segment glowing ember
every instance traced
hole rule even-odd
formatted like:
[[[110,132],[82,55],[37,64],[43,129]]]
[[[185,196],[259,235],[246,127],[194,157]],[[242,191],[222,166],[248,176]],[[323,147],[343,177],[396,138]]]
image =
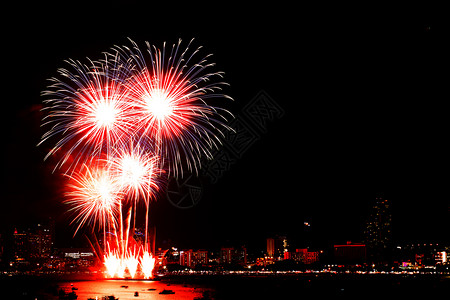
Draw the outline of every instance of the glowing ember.
[[[139,261],[137,257],[135,252],[133,253],[130,251],[129,251],[126,256],[124,263],[132,279],[133,278],[134,278],[136,273]]]
[[[111,251],[107,252],[104,256],[104,264],[106,269],[106,273],[108,277],[113,278],[125,278],[129,273],[129,277],[134,278],[140,278],[148,279],[153,277],[152,273],[155,265],[155,259],[149,252],[134,248],[134,251],[129,250],[125,253],[123,255],[119,255],[117,251]]]
[[[153,278],[152,277],[153,275],[152,274],[155,264],[155,258],[149,253],[145,251],[141,258],[141,269],[145,279]]]
[[[107,253],[104,257],[104,264],[106,268],[107,274],[110,276],[108,277],[113,277],[117,275],[119,268],[120,264],[120,260],[117,256],[116,254],[109,252],[111,253]]]

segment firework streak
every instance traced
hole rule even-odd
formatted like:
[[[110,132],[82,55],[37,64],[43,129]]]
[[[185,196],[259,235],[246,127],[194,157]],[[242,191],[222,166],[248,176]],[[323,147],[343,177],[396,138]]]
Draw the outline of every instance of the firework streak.
[[[226,131],[230,130],[226,120],[233,117],[230,112],[212,104],[224,99],[232,99],[219,91],[227,84],[222,81],[223,73],[211,71],[215,64],[208,62],[210,55],[200,56],[201,47],[191,50],[192,41],[182,48],[180,40],[170,47],[159,49],[147,42],[145,51],[141,51],[137,44],[130,40],[131,46],[115,46],[100,59],[86,64],[73,60],[67,60],[68,68],[58,69],[58,76],[50,79],[51,83],[41,95],[45,96],[43,126],[49,129],[43,136],[40,143],[55,143],[45,158],[56,157],[55,170],[61,170],[68,181],[66,202],[74,214],[73,223],[77,224],[75,234],[84,226],[103,230],[103,255],[106,277],[151,278],[155,263],[155,259],[149,245],[148,228],[149,203],[156,199],[163,182],[170,174],[176,177],[186,171],[197,172],[203,158],[212,158],[211,150],[218,147]],[[134,239],[136,212],[141,206],[145,207],[145,225],[144,240]]]

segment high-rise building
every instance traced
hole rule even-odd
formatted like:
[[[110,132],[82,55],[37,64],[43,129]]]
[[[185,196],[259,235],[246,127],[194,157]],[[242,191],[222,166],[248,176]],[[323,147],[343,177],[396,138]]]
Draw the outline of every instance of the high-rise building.
[[[53,247],[53,242],[52,225],[47,225],[37,224],[36,230],[29,230],[28,235],[28,240],[30,249],[29,253],[30,259],[43,259],[48,258],[51,254]]]
[[[274,257],[275,253],[275,239],[273,238],[267,238],[267,255],[270,257]]]
[[[179,260],[180,258],[180,265],[183,266],[192,267],[194,266],[193,261],[193,250],[191,249],[187,250],[184,250],[180,251]]]
[[[246,249],[243,245],[242,247],[237,249],[233,247],[222,247],[220,250],[220,263],[225,264],[246,264],[247,262],[247,251]]]
[[[196,250],[198,251],[194,252],[194,260],[196,265],[207,265],[208,263],[208,251],[206,250]]]
[[[45,259],[49,258],[53,251],[54,239],[54,224],[51,220],[48,224],[42,224],[40,223],[33,227],[28,228],[25,230],[15,228],[13,235],[13,261],[20,263],[38,262]]]
[[[359,243],[354,243],[347,241],[346,245],[334,245],[334,256],[336,263],[343,264],[361,264],[366,262],[366,245]]]
[[[13,250],[14,256],[13,258],[15,262],[24,262],[28,260],[29,256],[28,251],[29,253],[29,248],[27,232],[25,231],[21,231],[16,229],[14,230],[13,243]]]
[[[208,263],[208,251],[206,250],[200,250],[194,251],[191,249],[187,250],[180,251],[180,261],[179,259],[180,265],[185,266],[192,268],[198,265],[207,265]]]
[[[235,249],[231,247],[227,248],[223,247],[220,250],[220,262],[223,264],[230,264],[233,262],[233,258],[235,250]]]
[[[284,253],[288,251],[289,244],[287,239],[286,236],[278,236],[278,235],[273,238],[267,238],[267,256],[276,259],[280,260],[284,258]]]
[[[284,259],[287,260],[289,259],[298,262],[305,264],[311,264],[319,261],[319,251],[310,251],[306,248],[301,248],[303,249],[298,249],[297,248],[295,252],[285,252],[284,255]]]
[[[390,204],[388,200],[383,197],[377,197],[374,205],[371,209],[369,216],[367,220],[364,232],[365,239],[365,243],[367,247],[368,257],[373,262],[379,262],[387,260],[388,253],[391,249],[392,237],[392,218]]]

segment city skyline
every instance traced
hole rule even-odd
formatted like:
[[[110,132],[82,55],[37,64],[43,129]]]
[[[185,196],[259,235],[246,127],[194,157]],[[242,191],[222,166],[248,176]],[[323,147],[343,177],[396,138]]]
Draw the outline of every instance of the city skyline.
[[[265,266],[270,269],[287,268],[302,270],[307,267],[317,270],[324,268],[329,270],[330,264],[344,268],[357,270],[385,268],[390,265],[394,269],[413,269],[417,270],[429,267],[445,267],[448,261],[447,256],[450,250],[450,243],[409,242],[390,240],[390,233],[386,231],[378,234],[375,238],[370,234],[363,243],[348,241],[342,243],[319,246],[305,243],[298,244],[290,237],[277,234],[267,237],[264,249],[249,248],[247,243],[222,243],[220,247],[198,247],[191,245],[187,248],[180,248],[174,241],[158,246],[152,252],[164,268],[159,267],[158,272],[181,270],[185,267],[196,270],[204,270],[219,271],[223,268],[241,269],[264,270]],[[67,247],[55,242],[55,224],[53,220],[48,220],[23,229],[16,227],[13,232],[0,234],[0,268],[12,272],[32,272],[36,270],[51,272],[71,271],[71,268],[86,268],[102,265],[101,252],[102,238],[92,240],[81,247]],[[379,205],[387,203],[383,200],[377,202],[373,211],[379,210]],[[372,231],[373,227],[369,219],[365,231]],[[135,234],[140,233],[140,229],[136,229]]]
[[[156,224],[150,227],[151,239],[156,238],[151,244],[152,251],[158,248],[163,249],[169,249],[175,246],[181,249],[216,249],[222,247],[238,247],[242,246],[257,252],[264,250],[270,256],[283,256],[283,249],[295,250],[300,248],[315,249],[326,249],[336,244],[355,243],[364,244],[368,250],[368,257],[379,259],[384,256],[386,249],[392,250],[397,245],[416,243],[421,244],[436,243],[449,244],[448,235],[433,235],[434,238],[427,237],[422,239],[416,236],[409,238],[395,233],[395,227],[391,225],[396,216],[390,209],[392,203],[378,194],[369,208],[363,214],[360,224],[355,224],[359,235],[352,235],[349,231],[341,235],[335,235],[330,239],[320,231],[321,225],[309,218],[303,220],[301,226],[295,229],[260,231],[255,231],[252,236],[246,238],[232,230],[233,235],[219,235],[203,240],[204,236],[188,241],[176,235],[170,236],[162,229],[160,233]],[[102,244],[102,236],[93,231],[85,230],[77,235],[73,235],[70,230],[66,229],[71,227],[67,222],[57,223],[54,218],[42,219],[37,222],[32,221],[25,223],[14,222],[7,227],[1,228],[0,234],[3,234],[3,238],[9,239],[14,235],[28,232],[51,231],[52,247],[58,248],[83,247],[88,247],[98,243]],[[139,239],[144,225],[138,222],[135,226],[135,238]]]

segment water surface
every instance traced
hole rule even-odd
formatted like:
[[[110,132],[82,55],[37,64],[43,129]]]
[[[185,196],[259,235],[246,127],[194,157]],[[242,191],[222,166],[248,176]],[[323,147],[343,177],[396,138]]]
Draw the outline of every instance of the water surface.
[[[197,297],[202,297],[203,293],[208,289],[191,284],[179,284],[147,280],[143,281],[131,280],[100,280],[98,281],[88,281],[68,282],[60,283],[58,286],[68,292],[74,287],[79,299],[85,300],[89,298],[96,298],[101,299],[102,296],[109,295],[113,295],[121,300],[135,300],[139,299],[166,300],[178,299],[183,300],[191,300]],[[172,290],[175,294],[158,294],[165,289],[166,290]],[[136,291],[139,296],[134,296]]]

